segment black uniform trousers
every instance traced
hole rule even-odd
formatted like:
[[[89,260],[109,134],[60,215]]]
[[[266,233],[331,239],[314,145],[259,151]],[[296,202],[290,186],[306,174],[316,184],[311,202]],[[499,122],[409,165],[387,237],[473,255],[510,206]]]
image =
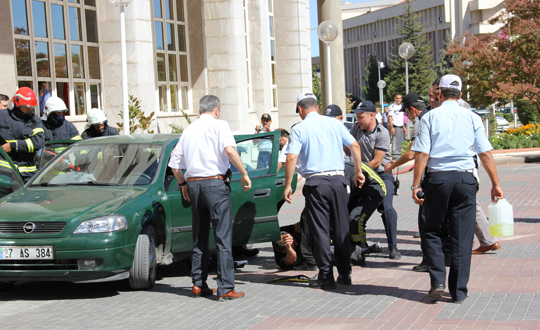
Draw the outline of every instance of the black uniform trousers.
[[[393,205],[394,179],[393,175],[390,173],[378,173],[380,177],[385,184],[387,193],[382,202],[378,207],[378,211],[381,212],[381,217],[384,225],[387,238],[388,248],[390,252],[397,247],[397,221],[398,217]]]
[[[432,287],[438,284],[444,285],[446,276],[444,245],[445,238],[449,236],[451,263],[448,279],[448,288],[453,300],[460,301],[465,299],[468,292],[467,285],[469,280],[472,248],[475,224],[475,215],[477,183],[471,172],[442,171],[427,174],[424,182],[425,188],[425,214],[424,235],[427,261]]]
[[[193,249],[192,252],[192,279],[193,285],[203,288],[208,288],[206,281],[208,276],[209,244],[210,223],[212,224],[217,251],[217,285],[218,283],[217,295],[224,295],[234,289],[234,262],[232,252],[232,228],[233,226],[231,208],[230,187],[224,183],[222,179],[212,179],[209,180],[187,182],[188,192],[191,201],[192,219]]]
[[[336,264],[339,273],[345,273],[349,274],[351,271],[350,258],[350,247],[349,218],[347,204],[347,182],[344,176],[340,175],[332,176],[314,176],[307,179],[303,189],[303,193],[306,203],[306,220],[311,238],[311,246],[314,258],[319,269],[318,281],[324,281],[329,280],[334,282],[331,243],[331,230],[333,233],[333,239]]]

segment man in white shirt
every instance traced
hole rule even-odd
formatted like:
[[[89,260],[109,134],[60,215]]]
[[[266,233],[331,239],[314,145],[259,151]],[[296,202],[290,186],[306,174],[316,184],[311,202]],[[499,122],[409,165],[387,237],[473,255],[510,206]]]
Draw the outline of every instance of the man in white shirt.
[[[241,174],[241,185],[247,192],[251,187],[251,182],[236,148],[236,142],[227,122],[219,120],[220,112],[220,101],[216,96],[206,95],[200,100],[199,107],[200,118],[186,128],[173,152],[169,164],[182,189],[182,195],[186,200],[191,202],[193,239],[192,267],[193,297],[199,297],[205,295],[212,295],[215,290],[209,288],[206,282],[208,275],[208,251],[210,222],[214,230],[214,236],[218,252],[217,278],[218,286],[217,293],[219,301],[235,299],[243,297],[245,293],[234,291],[234,262],[232,254],[232,221],[230,191],[230,185],[224,182],[226,173],[229,169],[229,160],[238,170]],[[182,174],[182,169],[186,169],[186,173]]]
[[[401,106],[402,97],[401,93],[394,96],[394,103],[389,106],[387,115],[388,119],[389,127],[392,138],[392,160],[397,160],[401,155],[402,144],[407,133],[404,124],[404,120],[403,113],[401,113],[402,105]]]

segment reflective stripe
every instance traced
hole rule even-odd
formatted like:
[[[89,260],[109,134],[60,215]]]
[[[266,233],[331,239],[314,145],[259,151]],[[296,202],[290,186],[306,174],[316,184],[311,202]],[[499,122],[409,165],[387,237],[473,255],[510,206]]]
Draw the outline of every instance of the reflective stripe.
[[[72,137],[71,140],[82,140],[81,136],[79,135]]]
[[[10,164],[6,161],[0,160],[0,166],[4,167],[11,168]]]
[[[53,148],[53,152],[57,154],[61,152],[67,148],[68,147],[60,147],[58,148]]]
[[[6,142],[10,143],[14,143],[15,142],[16,144],[17,140],[6,140]]]
[[[362,169],[366,171],[370,176],[371,177],[375,179],[381,186],[386,196],[387,192],[386,185],[380,177],[369,165],[362,163]]]
[[[44,132],[43,128],[37,127],[39,128],[35,128],[34,127],[32,136],[39,133],[44,133]]]
[[[80,154],[86,154],[89,152],[86,150],[82,150],[81,149]]]
[[[37,171],[37,167],[35,166],[19,166],[18,168],[19,172],[32,172]]]
[[[29,153],[33,153],[34,151],[34,146],[32,140],[28,138],[29,139],[25,139],[25,141],[28,147],[28,151]]]

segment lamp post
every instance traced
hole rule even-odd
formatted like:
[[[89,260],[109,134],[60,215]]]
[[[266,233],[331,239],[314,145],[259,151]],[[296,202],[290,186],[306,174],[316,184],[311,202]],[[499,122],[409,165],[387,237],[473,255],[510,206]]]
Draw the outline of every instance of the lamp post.
[[[414,46],[410,43],[406,42],[406,43],[401,44],[398,51],[400,56],[404,59],[405,59],[406,69],[406,94],[410,93],[409,92],[408,70],[408,59],[409,59],[414,55],[415,51],[415,50]],[[410,139],[410,120],[408,120],[407,123],[407,138]]]
[[[468,70],[473,64],[472,62],[468,61],[464,61],[462,64],[465,69],[466,69],[467,73],[467,101],[471,102],[470,101],[470,92],[469,83],[470,75],[468,71]]]
[[[377,84],[378,87],[380,92],[380,97],[381,113],[381,115],[383,111],[384,113],[383,102],[383,90],[386,86],[386,84],[384,80],[379,80]]]
[[[129,122],[128,92],[127,71],[126,41],[125,26],[125,18],[124,7],[132,3],[134,0],[108,0],[115,5],[120,6],[120,10],[121,48],[121,57],[122,79],[122,90],[123,112],[123,129],[124,135],[130,135]]]
[[[317,31],[319,39],[327,45],[327,69],[328,71],[326,76],[327,82],[327,95],[328,105],[333,103],[332,100],[332,93],[331,70],[331,66],[330,43],[335,40],[338,34],[338,30],[337,26],[334,22],[327,20],[319,24]]]
[[[385,82],[381,80],[381,77],[380,70],[385,67],[383,62],[379,62],[378,60],[378,81],[377,85],[379,86],[379,96],[381,108],[383,111],[382,107],[383,103],[383,89],[386,85],[386,83]],[[384,86],[380,87],[379,84],[382,81],[384,84]]]

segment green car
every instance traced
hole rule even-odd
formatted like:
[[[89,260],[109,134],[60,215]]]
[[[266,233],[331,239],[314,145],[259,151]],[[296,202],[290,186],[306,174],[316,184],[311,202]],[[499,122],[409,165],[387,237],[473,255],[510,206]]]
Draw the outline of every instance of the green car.
[[[49,143],[42,155],[48,161],[24,188],[19,174],[7,154],[0,148],[0,247],[0,286],[7,287],[17,281],[57,281],[90,282],[128,279],[132,289],[151,289],[155,283],[157,264],[166,265],[175,261],[189,258],[192,246],[192,235],[190,203],[183,198],[176,179],[167,164],[180,135],[166,134],[103,137],[82,141],[72,145],[55,155],[59,143]],[[279,240],[278,209],[282,203],[284,186],[283,170],[276,174],[279,149],[279,131],[261,134],[236,136],[237,148],[252,181],[252,188],[245,193],[240,186],[240,175],[234,167],[231,181],[233,214],[233,246]],[[215,246],[211,232],[211,248]]]

